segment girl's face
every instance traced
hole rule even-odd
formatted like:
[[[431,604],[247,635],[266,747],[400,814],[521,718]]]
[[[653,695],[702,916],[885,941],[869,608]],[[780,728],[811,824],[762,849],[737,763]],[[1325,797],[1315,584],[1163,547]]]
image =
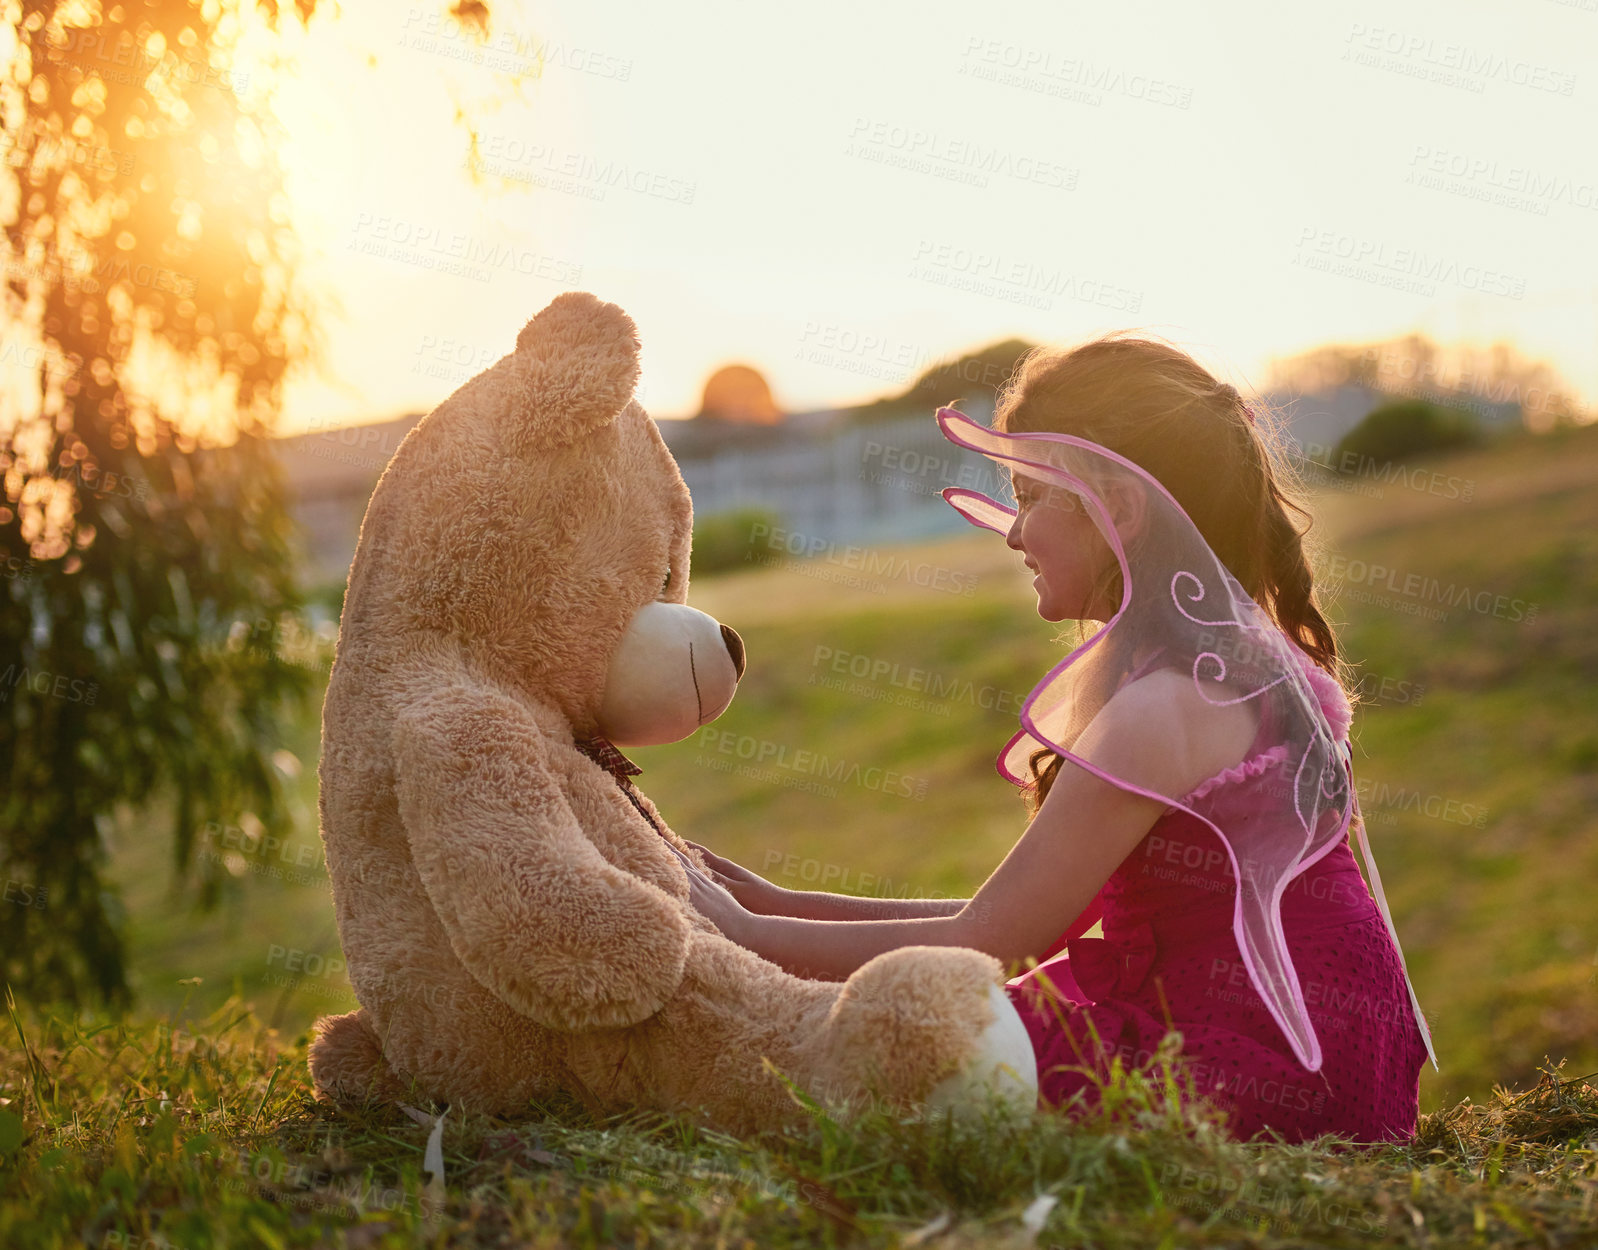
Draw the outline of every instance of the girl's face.
[[[1035,574],[1033,584],[1038,596],[1037,613],[1047,621],[1107,619],[1111,610],[1095,600],[1102,596],[1105,576],[1115,565],[1115,557],[1088,513],[1086,503],[1076,494],[1062,487],[1014,471],[1012,481],[1018,512],[1006,538],[1007,545],[1023,554],[1028,568]]]

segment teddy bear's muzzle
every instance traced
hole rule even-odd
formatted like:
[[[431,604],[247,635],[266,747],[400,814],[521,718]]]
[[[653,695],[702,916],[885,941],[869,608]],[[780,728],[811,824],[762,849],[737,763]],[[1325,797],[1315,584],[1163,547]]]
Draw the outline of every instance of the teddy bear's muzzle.
[[[730,703],[747,664],[744,642],[735,630],[705,613],[681,603],[656,601],[643,605],[632,617],[608,666],[606,685],[598,712],[599,732],[619,746],[645,746],[679,741],[721,715]]]

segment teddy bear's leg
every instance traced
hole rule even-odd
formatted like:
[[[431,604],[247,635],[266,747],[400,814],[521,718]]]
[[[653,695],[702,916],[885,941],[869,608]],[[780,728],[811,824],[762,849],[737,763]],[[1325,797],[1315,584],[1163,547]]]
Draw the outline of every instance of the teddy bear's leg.
[[[985,1103],[990,1079],[1000,1094],[1036,1106],[1036,1063],[1024,1026],[1003,991],[999,961],[973,949],[906,947],[872,959],[844,983],[798,979],[714,932],[695,932],[679,993],[658,1013],[637,1027],[575,1034],[568,1055],[574,1074],[608,1106],[640,1105],[675,1111],[693,1109],[724,1131],[739,1133],[806,1121],[808,1114],[767,1062],[801,1091],[845,1113],[875,1103],[910,1113],[932,1101],[972,1106]]]
[[[1036,1059],[1026,1028],[1002,987],[997,960],[974,950],[943,947],[908,947],[889,951],[867,962],[847,980],[830,1014],[826,1040],[827,1084],[843,1101],[854,1101],[860,1094],[903,1108],[980,1105],[994,1095],[1023,1110],[1037,1106]]]
[[[345,1104],[394,1098],[401,1092],[400,1084],[384,1058],[381,1044],[363,1008],[351,1013],[320,1018],[315,1024],[315,1038],[309,1050],[309,1063],[317,1097]]]

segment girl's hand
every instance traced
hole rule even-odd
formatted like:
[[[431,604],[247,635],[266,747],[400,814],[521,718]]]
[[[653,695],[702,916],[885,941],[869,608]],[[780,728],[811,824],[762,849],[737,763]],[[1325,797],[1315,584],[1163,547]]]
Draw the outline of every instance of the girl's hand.
[[[724,885],[710,877],[687,857],[668,843],[668,847],[682,864],[688,876],[690,891],[689,905],[713,923],[720,932],[734,942],[744,945],[755,918]]]
[[[684,839],[687,844],[699,852],[706,862],[711,879],[723,888],[749,912],[759,915],[781,915],[788,914],[783,908],[784,898],[792,892],[777,886],[738,864],[716,855],[701,845]]]

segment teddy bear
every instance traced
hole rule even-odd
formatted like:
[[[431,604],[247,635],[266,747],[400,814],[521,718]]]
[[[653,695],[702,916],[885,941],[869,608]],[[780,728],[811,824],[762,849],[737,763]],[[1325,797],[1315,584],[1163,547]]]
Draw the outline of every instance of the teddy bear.
[[[693,1115],[728,1133],[781,1128],[806,1114],[788,1087],[833,1105],[969,1106],[995,1088],[1018,1106],[1036,1104],[1035,1058],[995,957],[970,949],[910,946],[875,957],[843,982],[799,978],[726,938],[690,905],[685,862],[705,864],[637,786],[622,747],[681,741],[726,710],[747,664],[738,633],[687,604],[693,504],[657,425],[634,398],[640,342],[631,318],[588,292],[565,292],[525,323],[511,352],[461,386],[408,433],[382,474],[362,521],[323,710],[319,813],[338,927],[359,1010],[317,1021],[308,1060],[318,1097],[340,1103],[418,1096],[511,1117],[542,1097],[566,1092],[601,1113],[639,1107]]]

